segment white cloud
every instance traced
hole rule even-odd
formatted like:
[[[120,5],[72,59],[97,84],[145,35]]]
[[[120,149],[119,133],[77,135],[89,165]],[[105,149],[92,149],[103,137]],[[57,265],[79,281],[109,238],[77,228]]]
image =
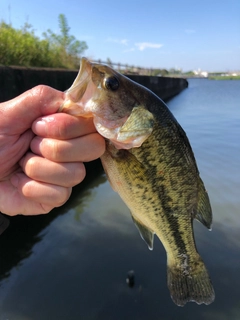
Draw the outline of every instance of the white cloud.
[[[110,37],[106,39],[106,42],[111,42],[116,43],[127,46],[128,44],[128,40],[126,39],[122,39],[112,38]]]
[[[131,52],[137,50],[143,51],[144,50],[148,48],[153,48],[158,49],[162,47],[164,45],[157,43],[146,42],[134,43],[134,46],[132,46],[126,38],[121,39],[117,38],[108,37],[105,41],[105,42],[109,42],[119,44],[128,47],[122,52]]]
[[[124,45],[128,45],[128,40],[127,39],[123,39],[119,41],[121,42],[120,43]]]
[[[135,43],[135,45],[138,49],[138,50],[142,51],[146,49],[147,48],[153,48],[157,49],[162,47],[163,46],[162,44],[154,43],[144,42],[140,42],[142,43]]]

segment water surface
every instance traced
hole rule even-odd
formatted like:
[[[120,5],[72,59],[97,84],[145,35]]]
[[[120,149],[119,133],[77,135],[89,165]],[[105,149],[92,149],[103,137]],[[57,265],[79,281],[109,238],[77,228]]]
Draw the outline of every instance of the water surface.
[[[86,320],[129,319],[196,319],[240,320],[240,261],[239,257],[240,243],[240,112],[240,81],[216,81],[197,79],[190,79],[188,88],[167,104],[188,135],[197,160],[200,173],[210,196],[214,217],[213,230],[210,232],[199,223],[194,223],[197,246],[206,264],[211,276],[216,293],[216,301],[209,306],[188,303],[184,308],[175,306],[170,297],[166,282],[166,254],[159,240],[155,237],[154,250],[150,252],[140,237],[137,230],[133,224],[127,208],[109,185],[104,174],[96,174],[96,178],[91,182],[76,188],[73,196],[66,205],[46,216],[33,218],[19,217],[12,220],[11,227],[0,237],[0,320],[82,319]],[[135,285],[132,289],[128,287],[125,280],[129,270],[135,270]]]

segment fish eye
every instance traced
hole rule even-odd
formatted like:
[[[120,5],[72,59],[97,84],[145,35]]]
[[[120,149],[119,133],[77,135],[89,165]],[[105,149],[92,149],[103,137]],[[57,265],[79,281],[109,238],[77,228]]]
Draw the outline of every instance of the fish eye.
[[[110,90],[115,91],[119,88],[119,82],[117,78],[115,77],[109,77],[104,79],[104,84],[105,88]]]

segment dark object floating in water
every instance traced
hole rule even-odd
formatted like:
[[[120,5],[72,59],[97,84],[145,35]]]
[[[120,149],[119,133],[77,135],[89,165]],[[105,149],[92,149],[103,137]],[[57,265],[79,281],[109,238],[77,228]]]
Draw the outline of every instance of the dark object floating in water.
[[[130,270],[127,275],[126,282],[127,283],[129,287],[133,287],[135,283],[135,275],[134,270]]]

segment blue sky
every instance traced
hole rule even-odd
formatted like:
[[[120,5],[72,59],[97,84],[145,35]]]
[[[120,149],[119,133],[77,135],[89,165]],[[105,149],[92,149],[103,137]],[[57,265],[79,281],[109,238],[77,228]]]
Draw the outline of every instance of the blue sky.
[[[39,1],[31,0],[0,0],[0,19],[12,24],[14,28],[19,28],[26,22],[30,23],[39,37],[47,28],[58,34],[58,16],[61,12],[66,16],[70,29],[70,34],[74,35],[77,39],[86,41],[89,48],[84,55],[90,58],[105,60],[109,57],[113,62],[145,67],[162,68],[180,68],[184,71],[200,69],[210,71],[229,71],[240,70],[240,0],[144,0],[120,0],[116,1],[110,0],[43,0]]]

